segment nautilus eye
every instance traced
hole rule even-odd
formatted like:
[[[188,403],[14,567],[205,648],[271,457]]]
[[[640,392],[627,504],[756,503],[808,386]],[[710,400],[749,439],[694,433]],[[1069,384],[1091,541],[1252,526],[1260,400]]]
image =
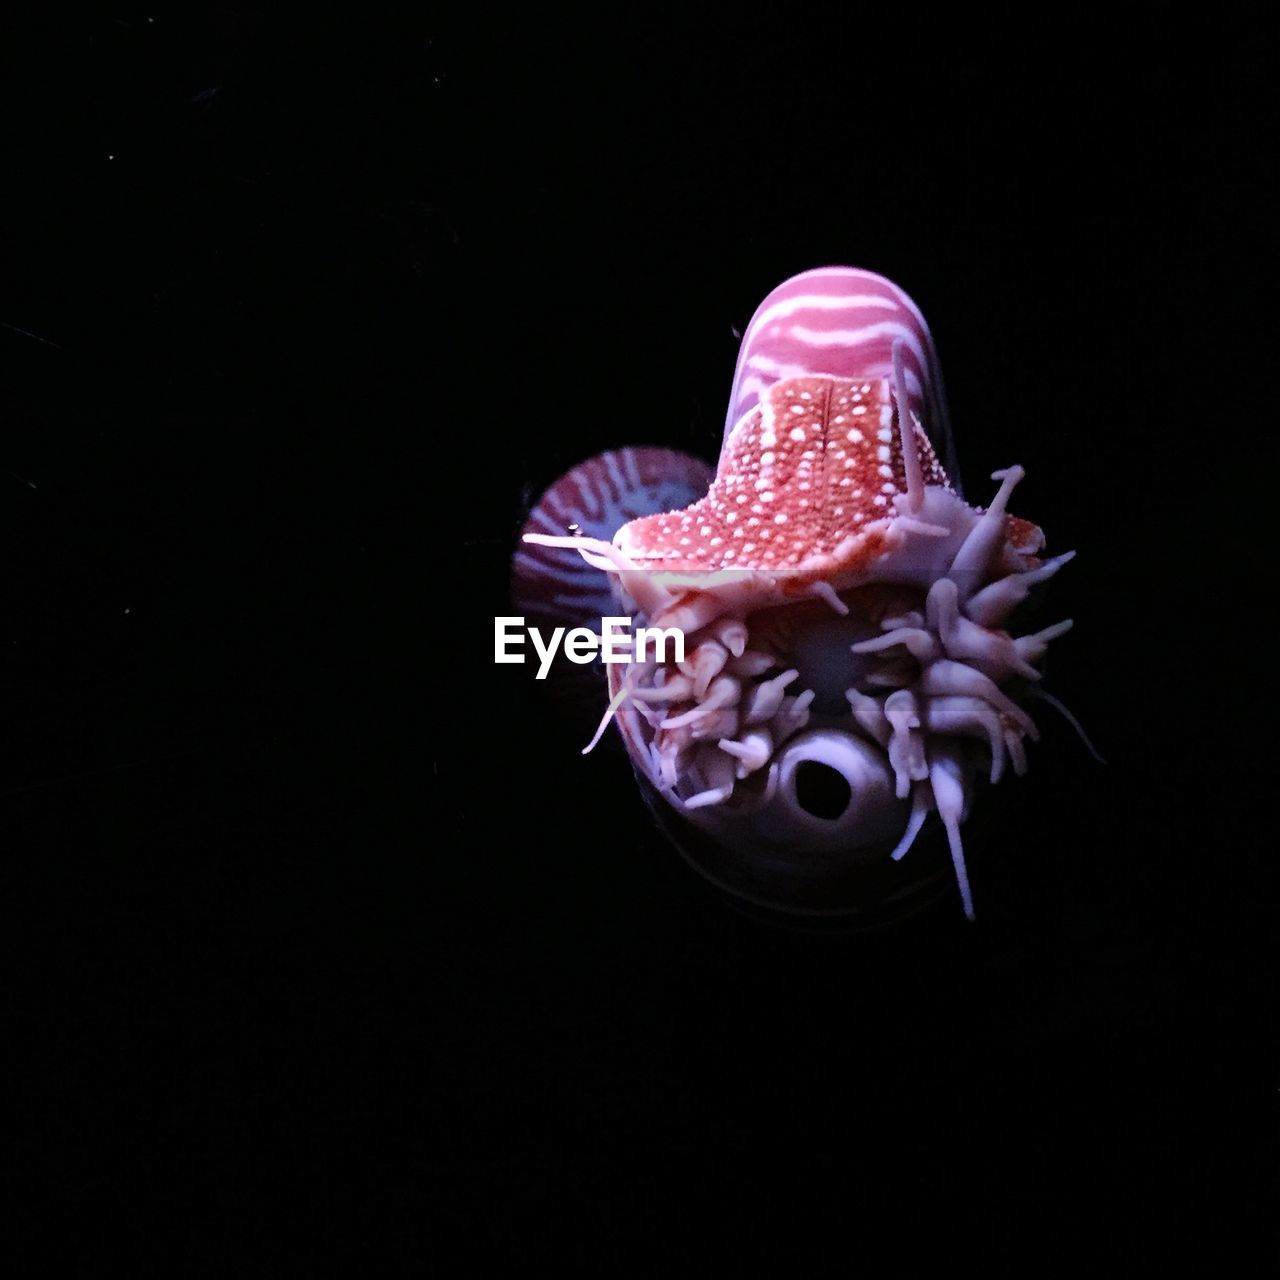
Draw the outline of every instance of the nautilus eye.
[[[796,275],[767,296],[744,333],[718,466],[706,479],[686,455],[642,451],[651,468],[645,485],[628,451],[603,455],[564,477],[532,514],[516,564],[518,595],[556,600],[564,617],[627,613],[636,627],[680,631],[685,652],[608,665],[601,726],[614,720],[660,824],[705,872],[743,897],[803,911],[858,910],[865,901],[909,905],[930,879],[926,831],[939,832],[966,915],[974,916],[962,830],[978,785],[1025,772],[1038,729],[1026,707],[1037,695],[1045,649],[1070,623],[1023,632],[1015,615],[1033,587],[1056,574],[1072,553],[1041,559],[1045,536],[1008,509],[1023,472],[1017,465],[996,473],[986,507],[972,506],[960,495],[937,358],[922,313],[900,288],[869,271],[830,267]]]

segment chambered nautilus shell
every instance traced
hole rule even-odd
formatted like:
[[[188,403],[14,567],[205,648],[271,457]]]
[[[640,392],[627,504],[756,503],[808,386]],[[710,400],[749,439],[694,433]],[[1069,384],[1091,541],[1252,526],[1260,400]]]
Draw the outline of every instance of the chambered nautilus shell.
[[[868,271],[834,267],[798,274],[767,295],[743,336],[717,469],[664,449],[616,450],[590,460],[561,478],[531,512],[513,570],[518,605],[575,622],[626,613],[635,625],[683,630],[686,657],[608,664],[608,692],[599,692],[602,731],[613,719],[662,826],[711,875],[742,895],[806,910],[829,901],[852,908],[860,891],[908,900],[915,884],[909,854],[935,813],[966,915],[974,915],[961,834],[977,785],[1024,772],[1037,730],[1028,709],[1047,646],[1070,622],[1019,635],[1014,616],[1032,588],[1057,573],[1073,553],[1042,559],[1042,530],[1008,511],[1023,469],[998,471],[989,506],[972,506],[959,493],[940,374],[928,327],[913,301],[893,283]]]

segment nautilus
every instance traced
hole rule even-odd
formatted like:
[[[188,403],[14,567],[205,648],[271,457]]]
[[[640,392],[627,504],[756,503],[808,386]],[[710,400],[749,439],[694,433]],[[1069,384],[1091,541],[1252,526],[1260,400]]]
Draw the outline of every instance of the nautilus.
[[[717,467],[660,447],[606,451],[562,476],[530,511],[512,567],[518,605],[577,624],[620,612],[640,623],[683,632],[685,656],[611,664],[599,686],[601,733],[614,723],[662,828],[744,895],[809,904],[822,884],[909,898],[911,852],[932,839],[967,916],[975,915],[962,833],[978,788],[1024,772],[1038,731],[1028,707],[1042,697],[1043,656],[1071,621],[1027,631],[1017,621],[1032,590],[1059,572],[1074,552],[1045,557],[1041,528],[1009,511],[1024,470],[1016,464],[994,474],[987,506],[972,505],[960,492],[941,374],[926,319],[904,290],[871,271],[835,266],[803,272],[768,293],[743,334]]]

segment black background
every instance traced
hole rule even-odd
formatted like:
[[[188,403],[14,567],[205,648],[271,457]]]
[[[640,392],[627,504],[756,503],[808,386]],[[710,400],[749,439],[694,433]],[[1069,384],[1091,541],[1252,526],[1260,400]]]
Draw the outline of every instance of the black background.
[[[385,1249],[413,1270],[450,1255],[518,1268],[546,1258],[642,1272],[683,1261],[872,1267],[952,1260],[1150,1265],[1184,1257],[1252,1273],[1273,1255],[1276,1164],[1275,869],[1267,669],[1265,477],[1273,452],[1264,190],[1275,179],[1274,42],[1261,11],[1215,9],[1183,28],[1162,12],[991,11],[954,20],[848,6],[838,21],[786,7],[764,25],[646,7],[589,23],[491,11],[295,18],[232,5],[38,15],[6,38],[4,368],[3,885],[9,1099],[21,1122],[6,1157],[36,1255],[69,1254],[86,1272],[127,1253],[164,1268],[256,1262],[308,1274],[344,1251]],[[715,457],[739,332],[763,294],[792,272],[835,261],[873,268],[905,285],[929,317],[944,365],[967,489],[981,501],[994,467],[1025,464],[1019,509],[1080,555],[1054,586],[1053,610],[1077,620],[1053,654],[1052,688],[1084,719],[1110,763],[1102,769],[1050,718],[1030,775],[987,798],[991,842],[975,856],[976,927],[951,903],[899,931],[868,937],[815,937],[754,923],[711,894],[655,832],[616,749],[591,756],[524,669],[491,663],[491,616],[506,612],[506,565],[527,501],[576,460],[609,446],[655,442]]]

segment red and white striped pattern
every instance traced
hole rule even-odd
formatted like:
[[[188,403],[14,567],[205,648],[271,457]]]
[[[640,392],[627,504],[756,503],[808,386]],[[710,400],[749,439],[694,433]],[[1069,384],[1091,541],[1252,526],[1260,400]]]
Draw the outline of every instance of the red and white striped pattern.
[[[826,375],[844,379],[893,378],[893,346],[902,340],[907,398],[954,479],[956,471],[941,375],[929,329],[918,307],[902,289],[876,273],[848,267],[826,267],[802,272],[779,285],[761,303],[743,335],[729,405],[724,436],[760,402],[763,391],[778,381],[789,378]]]

